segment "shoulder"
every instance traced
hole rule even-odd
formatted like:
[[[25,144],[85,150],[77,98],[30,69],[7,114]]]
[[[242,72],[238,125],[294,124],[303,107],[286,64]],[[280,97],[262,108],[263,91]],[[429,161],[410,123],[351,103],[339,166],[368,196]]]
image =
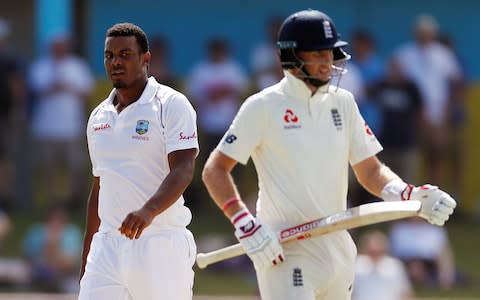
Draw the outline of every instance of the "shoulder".
[[[98,113],[100,111],[109,103],[109,98],[106,98],[91,111],[89,119],[91,119],[95,117]]]
[[[182,93],[178,91],[171,87],[161,84],[159,84],[159,87],[155,96],[157,101],[161,103],[166,105],[170,104],[174,102],[189,102],[188,98]]]
[[[347,106],[356,105],[356,101],[354,95],[349,91],[343,88],[333,85],[332,84],[329,88],[329,93],[334,102],[338,104],[342,104]]]
[[[266,104],[273,103],[278,103],[278,101],[282,101],[285,97],[284,96],[285,94],[281,87],[280,83],[278,83],[271,86],[267,87],[260,91],[250,96],[248,99],[252,99],[249,101],[254,101],[260,103]]]
[[[191,103],[187,97],[182,93],[168,86],[159,83],[159,87],[155,96],[155,100],[161,105],[161,107],[167,111],[183,111],[187,110],[190,111],[195,111]]]
[[[253,109],[253,108],[258,109],[271,105],[275,102],[281,101],[278,96],[279,95],[277,91],[276,91],[271,87],[269,87],[248,97],[242,104],[242,108],[240,109],[244,109],[247,107]]]

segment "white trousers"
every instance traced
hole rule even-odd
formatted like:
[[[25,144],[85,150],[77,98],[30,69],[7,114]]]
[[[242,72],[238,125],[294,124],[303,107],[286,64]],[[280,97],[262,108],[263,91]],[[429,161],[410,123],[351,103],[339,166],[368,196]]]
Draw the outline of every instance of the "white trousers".
[[[355,269],[355,256],[356,252],[355,248],[345,249],[345,253],[350,253],[341,255],[335,258],[323,256],[320,249],[314,247],[313,239],[295,243],[284,245],[285,262],[275,266],[260,269],[256,269],[257,279],[262,300],[347,300],[351,299],[354,281]],[[317,239],[325,238],[325,236]]]
[[[196,255],[196,248],[192,234],[186,229],[179,229],[143,236],[137,240],[130,240],[123,236],[101,233],[96,233],[93,238],[87,260],[85,273],[80,283],[80,289],[79,300],[166,300],[191,300],[194,276],[192,268]]]

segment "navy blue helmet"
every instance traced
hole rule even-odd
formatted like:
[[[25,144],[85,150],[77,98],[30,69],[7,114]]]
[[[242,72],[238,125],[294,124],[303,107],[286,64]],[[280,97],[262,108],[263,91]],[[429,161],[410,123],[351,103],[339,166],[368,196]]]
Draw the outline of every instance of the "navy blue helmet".
[[[296,55],[296,51],[314,51],[332,49],[334,56],[334,61],[348,60],[351,57],[341,48],[348,45],[348,43],[340,39],[333,22],[329,16],[317,10],[308,9],[294,13],[285,19],[280,28],[278,35],[277,46],[280,52],[280,60],[284,68],[301,67],[301,62]]]

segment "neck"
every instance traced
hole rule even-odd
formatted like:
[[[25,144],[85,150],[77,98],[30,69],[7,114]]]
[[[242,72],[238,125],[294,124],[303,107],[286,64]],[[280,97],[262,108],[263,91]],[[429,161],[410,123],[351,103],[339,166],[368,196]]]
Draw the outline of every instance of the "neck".
[[[148,80],[146,77],[144,80],[138,82],[127,88],[117,88],[115,98],[113,103],[119,112],[129,105],[137,101],[141,96],[144,90]]]

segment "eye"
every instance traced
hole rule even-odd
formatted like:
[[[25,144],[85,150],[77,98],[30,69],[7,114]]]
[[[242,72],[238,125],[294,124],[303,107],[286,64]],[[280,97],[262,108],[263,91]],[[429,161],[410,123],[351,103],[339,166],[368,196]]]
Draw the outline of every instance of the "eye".
[[[110,53],[105,53],[104,56],[105,60],[106,58],[107,60],[112,58],[112,54]]]

